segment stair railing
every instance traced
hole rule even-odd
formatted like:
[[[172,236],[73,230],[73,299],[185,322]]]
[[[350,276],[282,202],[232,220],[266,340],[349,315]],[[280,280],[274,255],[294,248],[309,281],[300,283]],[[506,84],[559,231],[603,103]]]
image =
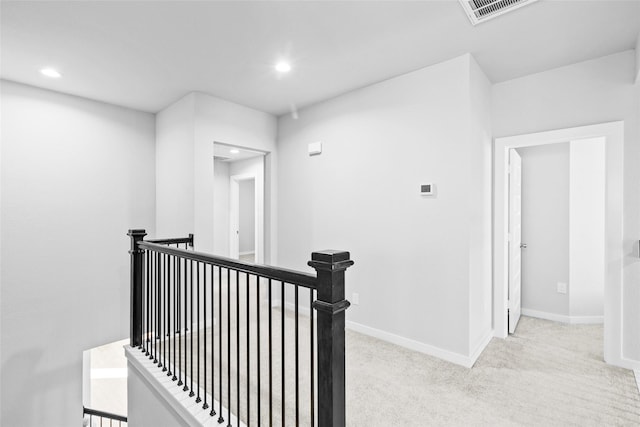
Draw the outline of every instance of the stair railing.
[[[217,422],[228,426],[253,425],[307,425],[323,427],[345,427],[345,310],[351,305],[345,298],[345,270],[353,264],[347,251],[314,251],[308,264],[316,270],[315,275],[264,265],[259,265],[193,251],[193,237],[145,241],[146,230],[129,230],[131,245],[131,346],[137,347],[204,409],[210,409],[210,416],[218,415]]]

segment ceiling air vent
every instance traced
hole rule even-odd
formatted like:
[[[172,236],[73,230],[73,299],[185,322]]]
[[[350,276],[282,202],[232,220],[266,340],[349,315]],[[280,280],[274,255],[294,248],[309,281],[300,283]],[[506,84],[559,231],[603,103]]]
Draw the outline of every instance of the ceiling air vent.
[[[471,22],[474,25],[485,21],[539,0],[459,0]]]

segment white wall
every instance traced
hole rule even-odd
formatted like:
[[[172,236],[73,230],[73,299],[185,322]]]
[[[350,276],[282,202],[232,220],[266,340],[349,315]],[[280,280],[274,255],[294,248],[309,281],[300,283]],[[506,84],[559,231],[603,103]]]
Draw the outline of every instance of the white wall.
[[[157,236],[151,237],[185,237],[189,234],[194,232],[194,217],[193,213],[194,199],[194,181],[193,164],[194,150],[193,146],[195,97],[192,92],[157,114],[156,121],[156,216]]]
[[[259,156],[243,160],[232,162],[230,165],[229,173],[231,177],[236,176],[249,176],[254,177],[254,191],[255,201],[254,212],[258,214],[254,216],[254,237],[255,263],[265,263],[265,246],[264,233],[266,213],[265,202],[265,157]]]
[[[189,427],[189,424],[180,416],[175,411],[170,405],[165,404],[166,400],[161,396],[157,392],[140,373],[137,368],[133,367],[129,361],[128,368],[127,391],[129,413],[128,418],[128,425],[139,427],[155,427],[162,426]]]
[[[255,252],[255,180],[251,179],[249,180],[240,181],[239,188],[239,249],[240,253]]]
[[[570,141],[570,210],[569,233],[570,261],[569,265],[570,275],[569,287],[570,299],[570,314],[572,318],[586,317],[591,318],[603,316],[604,312],[605,250],[605,138],[595,138],[590,140]]]
[[[277,128],[277,121],[275,116],[204,94],[196,93],[194,170],[195,182],[195,201],[194,210],[196,239],[199,250],[210,252],[213,247],[213,241],[219,239],[213,233],[213,207],[216,197],[213,185],[214,168],[213,157],[213,141],[270,153],[270,166],[265,181],[265,194],[273,199],[265,215],[265,226],[268,236],[275,227],[275,194],[270,194],[275,175],[275,144]],[[265,249],[268,260],[271,255],[271,245]],[[224,238],[228,239],[228,233],[225,233]]]
[[[636,84],[640,83],[640,32],[638,35],[635,48],[636,62],[636,78],[635,80]]]
[[[491,337],[492,321],[492,230],[491,226],[492,216],[492,174],[491,84],[473,57],[470,55],[470,107],[471,119],[470,133],[471,143],[469,148],[467,161],[470,166],[469,200],[468,211],[470,216],[469,283],[469,350],[472,357],[477,357]]]
[[[330,248],[350,251],[355,265],[347,271],[347,294],[360,293],[360,304],[346,311],[350,326],[464,364],[468,362],[470,351],[469,316],[471,256],[482,252],[486,258],[490,247],[484,242],[489,200],[481,202],[481,207],[472,206],[478,181],[489,169],[490,162],[482,166],[489,145],[489,137],[472,138],[472,105],[481,104],[482,95],[471,101],[471,57],[467,55],[364,88],[302,110],[297,119],[285,115],[279,119],[278,159],[279,265],[304,270],[312,251]],[[421,182],[434,182],[438,188],[436,197],[420,197],[419,186]],[[323,141],[323,154],[312,157],[307,155],[307,143]],[[476,128],[487,130],[488,117],[478,117]],[[479,284],[486,281],[490,265],[485,265]],[[475,75],[474,80],[486,86],[483,76]],[[479,185],[486,191],[487,181]]]
[[[640,138],[640,85],[633,85],[635,77],[635,51],[626,51],[621,53],[568,66],[512,80],[494,85],[492,93],[493,104],[492,110],[494,137],[498,137],[622,120],[624,121],[624,210],[623,214],[624,252],[622,277],[623,281],[623,353],[626,358],[640,360],[640,310],[636,310],[640,303],[640,259],[637,255],[637,244],[640,233],[640,194],[637,190],[640,186]]]
[[[266,192],[275,199],[275,194],[271,195],[271,183],[275,175],[275,154],[276,118],[271,115],[201,93],[193,92],[159,113],[157,130],[158,148],[157,191],[158,197],[157,214],[160,232],[181,235],[194,232],[196,249],[208,253],[220,248],[213,246],[218,237],[214,237],[214,201],[215,197],[213,147],[214,141],[271,153],[268,162],[268,175],[265,180]],[[275,227],[275,203],[271,203],[266,214],[267,234]],[[267,256],[271,253],[269,245]],[[228,239],[227,232],[223,238]]]
[[[82,425],[82,350],[128,337],[129,332],[129,239],[125,234],[129,228],[144,228],[154,234],[155,179],[154,119],[152,115],[10,82],[2,81],[2,162],[1,166],[2,234],[2,299],[0,308],[2,349],[1,362],[2,426]]]
[[[229,209],[229,188],[230,184],[229,173],[229,163],[218,160],[214,160],[214,189],[215,199],[213,216],[214,228],[214,235],[218,236],[213,242],[213,254],[229,257],[229,240],[228,236],[230,228]],[[225,239],[221,236],[227,236]]]
[[[569,283],[569,163],[569,142],[561,143],[520,148],[516,149],[522,158],[522,242],[527,244],[527,248],[522,250],[522,309],[560,316],[569,316],[569,293],[561,294],[557,292],[557,282]]]

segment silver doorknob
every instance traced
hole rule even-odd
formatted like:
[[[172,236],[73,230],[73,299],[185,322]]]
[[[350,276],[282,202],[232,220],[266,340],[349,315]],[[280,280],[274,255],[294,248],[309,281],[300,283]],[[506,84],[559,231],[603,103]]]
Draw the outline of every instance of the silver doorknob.
[[[521,249],[525,249],[527,248],[527,244],[525,243],[521,243],[520,247]]]

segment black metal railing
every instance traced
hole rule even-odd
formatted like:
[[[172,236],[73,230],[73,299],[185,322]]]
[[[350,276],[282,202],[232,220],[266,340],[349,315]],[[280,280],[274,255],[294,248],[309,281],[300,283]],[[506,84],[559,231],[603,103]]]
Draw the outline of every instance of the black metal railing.
[[[83,407],[83,412],[84,416],[88,423],[88,427],[121,427],[127,425],[127,417],[122,415],[115,414],[104,411]]]
[[[345,311],[350,305],[345,299],[344,271],[353,264],[347,251],[314,251],[308,264],[316,270],[316,275],[263,265],[253,264],[193,251],[193,237],[161,240],[144,240],[145,230],[130,230],[131,248],[131,347],[137,347],[204,409],[221,424],[232,426],[246,425],[343,427],[345,423]]]

